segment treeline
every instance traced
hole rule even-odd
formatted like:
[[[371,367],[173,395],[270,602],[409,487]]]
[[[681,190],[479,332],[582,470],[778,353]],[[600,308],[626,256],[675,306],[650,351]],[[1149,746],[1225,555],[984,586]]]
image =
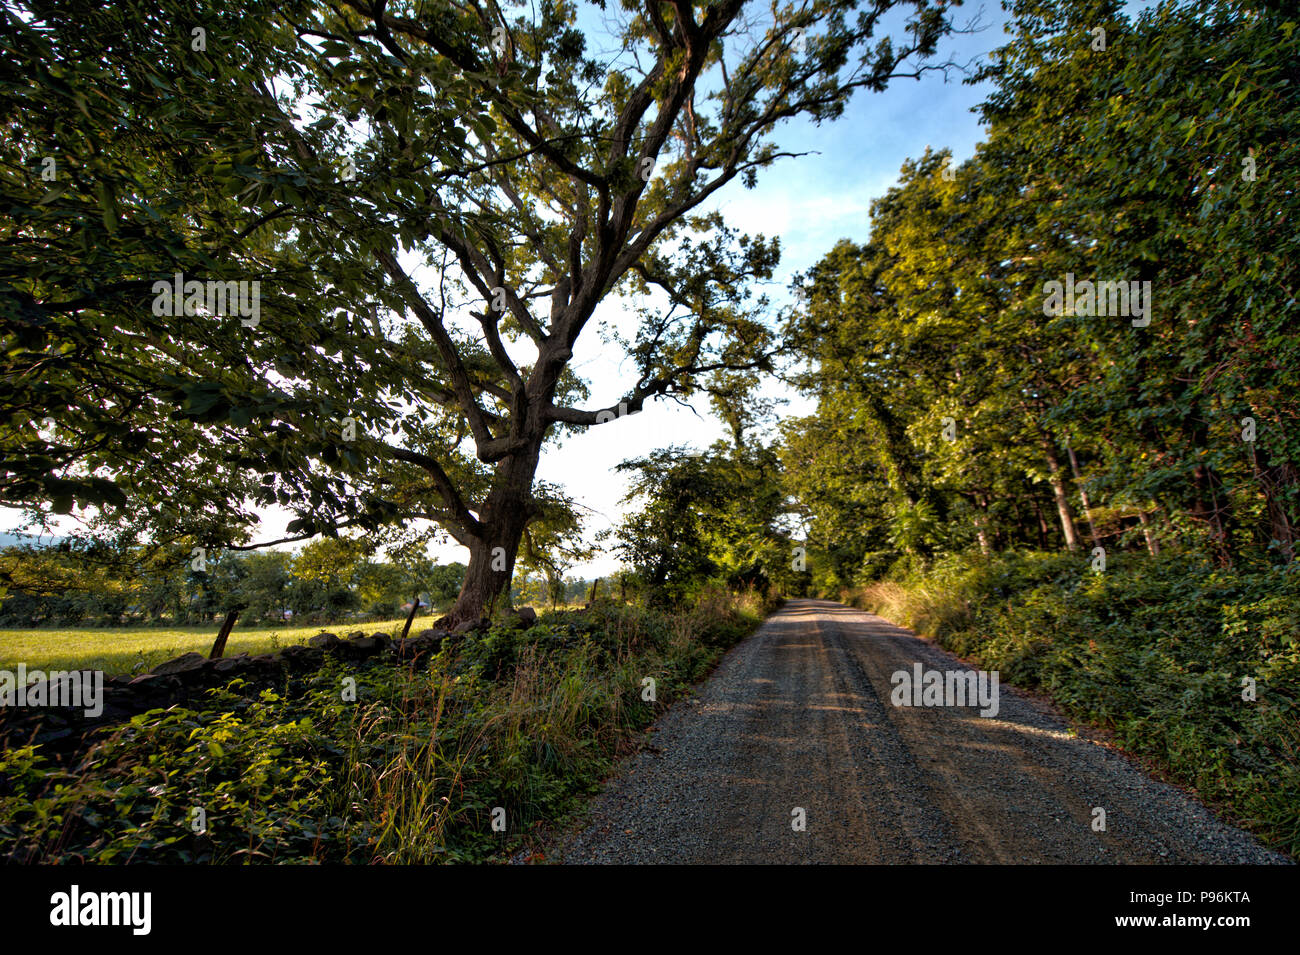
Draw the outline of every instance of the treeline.
[[[464,578],[464,563],[439,564],[429,559],[395,561],[374,557],[360,539],[322,538],[297,551],[225,552],[178,564],[174,556],[137,549],[130,553],[96,553],[69,546],[16,545],[0,550],[0,627],[22,628],[48,626],[190,625],[217,622],[231,609],[239,609],[241,624],[290,622],[310,624],[386,620],[406,614],[418,594],[421,614],[443,612],[454,602]],[[556,607],[582,603],[589,597],[594,582],[586,578],[519,571],[511,591],[511,603]],[[640,591],[618,575],[603,583],[604,593],[634,594]]]
[[[324,537],[295,552],[277,551],[213,553],[178,564],[174,554],[137,549],[125,554],[90,553],[69,547],[10,547],[0,552],[0,627],[156,625],[188,625],[214,622],[233,609],[240,609],[240,624],[294,622],[308,624],[390,619],[406,611],[416,596],[432,609],[447,608],[457,595],[464,575],[464,564],[417,560],[401,564],[375,558],[360,540]]]
[[[983,73],[996,87],[981,109],[989,134],[972,159],[956,166],[942,151],[905,164],[899,184],[872,205],[869,241],[841,243],[799,282],[804,301],[790,325],[790,343],[807,359],[798,384],[817,401],[817,414],[785,423],[781,454],[786,491],[808,521],[808,563],[815,591],[855,603],[923,633],[981,669],[999,671],[1008,684],[1048,695],[1072,718],[1099,728],[1126,751],[1145,757],[1280,849],[1300,852],[1300,562],[1294,561],[1300,508],[1298,249],[1296,171],[1300,153],[1296,21],[1246,2],[1163,3],[1129,20],[1114,3],[1032,0],[1014,5],[1014,37]]]
[[[973,158],[955,167],[942,151],[905,164],[900,183],[872,205],[870,240],[841,243],[801,280],[805,305],[789,328],[792,341],[810,361],[800,386],[817,400],[817,414],[787,424],[782,454],[788,489],[810,517],[811,566],[820,589],[830,591],[962,550],[1057,549],[1090,553],[1100,568],[1105,551],[1175,547],[1206,555],[1219,566],[1293,560],[1300,501],[1300,401],[1295,386],[1300,359],[1296,177],[1300,102],[1294,91],[1295,23],[1255,4],[1162,4],[1129,21],[1119,3],[1039,2],[1017,7],[1015,37],[982,73],[997,85],[981,111],[990,133]]]

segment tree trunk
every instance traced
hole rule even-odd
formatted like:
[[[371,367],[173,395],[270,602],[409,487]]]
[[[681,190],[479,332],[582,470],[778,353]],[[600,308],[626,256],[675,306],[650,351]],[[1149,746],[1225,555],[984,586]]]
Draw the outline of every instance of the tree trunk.
[[[1049,477],[1059,516],[1067,549],[1072,552],[1078,550],[1077,532],[1070,513],[1068,496],[1058,461],[1050,442],[1046,439],[1043,443],[1044,454],[1049,468]]]
[[[1222,564],[1231,564],[1233,559],[1230,529],[1233,520],[1231,502],[1226,495],[1221,478],[1207,462],[1200,460],[1192,471],[1191,503],[1188,511],[1193,520],[1207,528],[1210,534],[1212,546]],[[1208,427],[1203,421],[1197,421],[1184,428],[1190,448],[1204,452],[1210,445]]]
[[[980,493],[975,499],[978,510],[974,520],[977,538],[982,553],[986,555],[991,554],[991,548],[987,528],[988,523],[987,512],[988,507],[987,498]]]
[[[469,543],[470,555],[464,580],[456,601],[442,622],[452,626],[489,617],[496,608],[500,595],[507,590],[511,582],[519,544],[526,521],[527,501],[521,500],[489,522],[484,522],[483,533]]]
[[[1295,525],[1287,511],[1285,493],[1297,480],[1295,469],[1288,464],[1273,465],[1266,451],[1251,444],[1252,458],[1256,476],[1265,499],[1269,538],[1277,542],[1285,561],[1289,562],[1295,559]]]
[[[530,447],[506,458],[498,464],[493,485],[478,516],[479,530],[467,541],[470,554],[464,581],[456,601],[441,623],[451,627],[467,622],[476,622],[491,615],[497,608],[501,594],[509,590],[519,547],[525,528],[536,512],[531,490],[540,454],[541,437]]]
[[[402,633],[402,639],[405,640],[408,635],[414,618],[418,610],[419,602],[420,602],[418,590],[412,600],[412,606],[405,623]]]
[[[1084,483],[1082,479],[1076,455],[1072,446],[1066,445],[1072,472],[1079,490],[1081,502],[1088,525],[1091,540],[1094,546],[1100,546],[1100,540],[1091,512],[1091,506]]]
[[[227,615],[215,640],[208,659],[218,659],[223,656],[228,637],[239,614],[239,610],[230,610]]]
[[[1220,497],[1222,482],[1217,474],[1208,464],[1198,463],[1192,472],[1193,498],[1190,513],[1193,520],[1207,527],[1210,533],[1212,545],[1222,563],[1231,564],[1233,558],[1228,528],[1231,518],[1231,504]]]
[[[1031,499],[1037,515],[1038,521],[1038,525],[1039,545],[1041,550],[1046,550],[1048,545],[1049,526],[1036,495],[1036,493]]]
[[[1145,511],[1139,508],[1138,513],[1138,517],[1145,539],[1149,553],[1153,556],[1158,556],[1160,552],[1159,542],[1152,533]]]

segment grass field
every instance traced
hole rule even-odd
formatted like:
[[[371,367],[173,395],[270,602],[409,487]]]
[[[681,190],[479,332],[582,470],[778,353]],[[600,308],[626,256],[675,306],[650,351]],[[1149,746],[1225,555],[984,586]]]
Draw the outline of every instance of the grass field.
[[[193,650],[208,655],[219,629],[218,625],[174,628],[133,628],[0,630],[0,669],[14,670],[20,662],[29,669],[64,670],[77,668],[100,669],[110,675],[143,673],[159,663]],[[317,633],[328,631],[342,636],[359,629],[370,633],[399,631],[406,621],[402,618],[397,620],[322,626],[236,627],[228,639],[225,655],[266,653],[287,645],[302,643]],[[413,634],[425,628],[429,617],[418,617],[412,626]]]

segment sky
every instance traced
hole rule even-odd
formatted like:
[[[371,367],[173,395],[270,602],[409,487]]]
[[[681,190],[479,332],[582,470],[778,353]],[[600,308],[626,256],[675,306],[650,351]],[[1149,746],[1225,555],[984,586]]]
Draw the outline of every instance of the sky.
[[[952,150],[955,164],[971,156],[983,133],[973,109],[989,91],[988,85],[963,85],[961,72],[952,71],[946,80],[941,73],[893,81],[884,93],[858,92],[840,119],[820,126],[798,120],[779,127],[774,138],[780,149],[808,153],[760,171],[756,188],[748,191],[737,181],[722,189],[710,207],[722,210],[730,226],[746,233],[780,236],[783,256],[775,278],[764,290],[777,308],[790,300],[786,288],[794,275],[811,267],[841,239],[863,242],[869,235],[869,204],[896,183],[903,161],[922,155],[927,148]],[[707,397],[699,397],[688,408],[664,399],[647,403],[646,411],[568,436],[560,447],[545,451],[536,477],[562,486],[586,511],[587,537],[617,522],[628,506],[621,503],[628,484],[627,476],[614,471],[619,463],[671,444],[705,448],[724,436],[724,429],[709,414]],[[595,332],[601,319],[625,327],[631,319],[615,296],[603,303],[575,349],[572,368],[590,382],[592,400],[583,407],[609,407],[630,390],[637,370]],[[940,45],[941,57],[965,65],[1005,44],[1004,15],[996,3],[970,3],[955,12],[959,28],[977,17],[979,31],[949,38]],[[605,576],[619,565],[611,554],[571,569],[573,576]],[[266,511],[258,540],[281,537],[288,512]],[[783,415],[807,414],[811,406],[798,396],[773,388],[768,393],[790,398]],[[464,548],[449,544],[433,551],[440,560],[466,560]],[[18,527],[20,511],[0,508],[0,532]]]

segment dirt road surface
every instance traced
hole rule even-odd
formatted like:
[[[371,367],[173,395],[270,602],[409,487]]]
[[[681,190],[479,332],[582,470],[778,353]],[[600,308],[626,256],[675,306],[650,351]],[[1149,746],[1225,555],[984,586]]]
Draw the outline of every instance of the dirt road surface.
[[[952,655],[877,616],[827,601],[792,600],[728,655],[695,697],[676,706],[658,723],[649,748],[630,760],[595,805],[587,827],[571,835],[560,854],[567,863],[1071,863],[1265,863],[1286,861],[1173,788],[1149,777],[1114,750],[1074,735],[1049,709],[1001,684],[997,716],[981,717],[979,706],[897,706],[890,702],[897,670],[969,671]],[[1105,831],[1094,829],[1097,808],[1105,809]]]

